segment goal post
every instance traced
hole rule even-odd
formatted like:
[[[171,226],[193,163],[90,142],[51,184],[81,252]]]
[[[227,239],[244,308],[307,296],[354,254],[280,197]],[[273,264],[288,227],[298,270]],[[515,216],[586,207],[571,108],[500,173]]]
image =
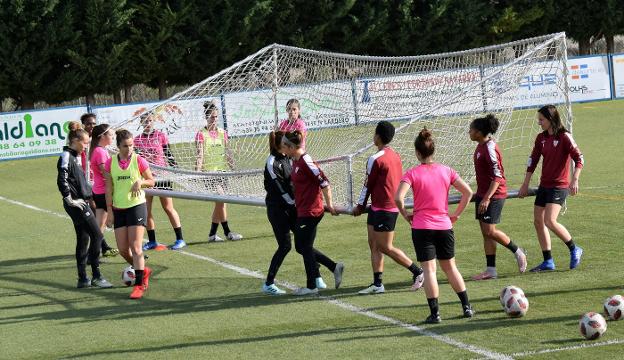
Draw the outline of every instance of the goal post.
[[[287,117],[286,104],[289,99],[298,99],[301,106],[301,116],[308,130],[306,150],[319,163],[330,179],[335,202],[343,212],[350,212],[364,180],[366,159],[376,151],[371,142],[377,121],[390,120],[397,129],[391,145],[401,156],[405,169],[417,165],[413,144],[417,132],[425,126],[432,130],[436,141],[436,160],[452,167],[469,183],[474,183],[475,178],[472,157],[475,145],[467,134],[470,121],[491,112],[502,122],[495,137],[503,153],[506,176],[511,187],[520,186],[526,170],[526,161],[539,128],[535,118],[537,108],[545,104],[556,104],[567,127],[572,128],[572,114],[568,95],[566,41],[564,32],[481,48],[440,54],[404,57],[374,57],[325,52],[273,44],[114,127],[126,127],[137,135],[142,131],[140,118],[152,115],[156,121],[155,128],[168,134],[177,167],[152,166],[158,179],[171,180],[173,190],[155,190],[151,193],[176,197],[254,205],[264,205],[263,171],[268,152],[268,133]],[[207,123],[204,106],[213,103],[218,112],[218,127],[226,138],[227,165],[215,166],[198,167],[198,133]]]

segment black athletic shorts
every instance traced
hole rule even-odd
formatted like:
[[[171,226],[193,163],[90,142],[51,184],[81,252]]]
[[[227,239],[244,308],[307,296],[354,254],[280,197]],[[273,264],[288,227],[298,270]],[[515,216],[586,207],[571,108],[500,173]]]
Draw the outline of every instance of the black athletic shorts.
[[[545,207],[547,203],[552,203],[560,205],[564,204],[568,195],[568,188],[545,188],[540,186],[537,190],[536,195],[534,206]]]
[[[417,259],[419,262],[437,259],[442,260],[448,260],[454,258],[454,242],[455,242],[453,229],[445,230],[412,229],[412,239],[417,255]]]
[[[390,232],[394,231],[398,215],[398,212],[390,212],[381,210],[375,211],[371,209],[368,214],[367,220],[367,224],[373,226],[374,232]]]
[[[475,196],[475,219],[479,220],[484,223],[489,224],[496,224],[500,223],[501,219],[502,211],[504,205],[505,199],[491,199],[488,207],[483,214],[479,214],[479,206],[482,200],[482,197]]]
[[[96,206],[96,209],[102,209],[106,211],[107,209],[106,203],[105,194],[96,194],[94,193],[92,198],[93,198],[94,201]]]
[[[116,229],[121,227],[134,226],[146,226],[147,220],[147,208],[145,203],[142,203],[133,207],[125,209],[119,209],[113,208],[114,222],[114,228]]]
[[[171,180],[156,180],[155,182],[154,189],[163,190],[173,190],[173,185]]]

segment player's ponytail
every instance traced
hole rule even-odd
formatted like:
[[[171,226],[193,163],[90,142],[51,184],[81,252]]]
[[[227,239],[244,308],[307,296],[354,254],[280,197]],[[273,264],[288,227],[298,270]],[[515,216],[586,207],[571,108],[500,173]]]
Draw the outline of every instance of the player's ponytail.
[[[423,159],[429,157],[433,155],[435,151],[435,145],[433,137],[432,132],[425,127],[419,132],[419,133],[415,140],[414,145],[416,150],[420,155]]]
[[[298,130],[294,130],[296,131],[285,133],[282,142],[286,145],[290,147],[300,148],[302,143],[303,143],[303,133]]]
[[[480,132],[484,137],[495,134],[500,126],[500,122],[496,116],[492,114],[489,114],[484,117],[475,119],[470,123],[470,128],[474,129]]]

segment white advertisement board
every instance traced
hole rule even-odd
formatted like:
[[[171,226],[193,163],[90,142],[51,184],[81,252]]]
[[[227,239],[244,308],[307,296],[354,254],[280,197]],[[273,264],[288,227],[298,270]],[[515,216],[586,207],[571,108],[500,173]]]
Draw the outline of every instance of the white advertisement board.
[[[61,152],[63,147],[66,143],[66,138],[68,131],[68,122],[73,121],[79,121],[80,116],[86,112],[86,107],[74,107],[41,111],[19,112],[0,115],[0,160],[14,159],[57,154]]]
[[[614,86],[614,92],[616,98],[620,98],[624,97],[624,54],[617,55],[613,55],[612,59],[612,63]]]
[[[574,58],[568,60],[568,80],[570,99],[573,102],[599,100],[611,98],[610,76],[609,72],[608,59],[606,56],[595,56],[591,57]]]

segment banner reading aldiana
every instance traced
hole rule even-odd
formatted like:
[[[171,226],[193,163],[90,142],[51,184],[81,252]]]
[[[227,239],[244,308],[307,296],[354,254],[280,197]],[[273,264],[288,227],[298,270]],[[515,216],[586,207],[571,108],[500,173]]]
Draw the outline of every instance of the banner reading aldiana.
[[[13,113],[0,115],[0,160],[4,160],[56,154],[60,153],[66,142],[69,121],[78,121],[81,115],[86,112],[86,108],[81,107],[51,110]]]
[[[624,54],[617,55],[613,55],[612,59],[614,87],[615,98],[620,98],[624,97]]]

